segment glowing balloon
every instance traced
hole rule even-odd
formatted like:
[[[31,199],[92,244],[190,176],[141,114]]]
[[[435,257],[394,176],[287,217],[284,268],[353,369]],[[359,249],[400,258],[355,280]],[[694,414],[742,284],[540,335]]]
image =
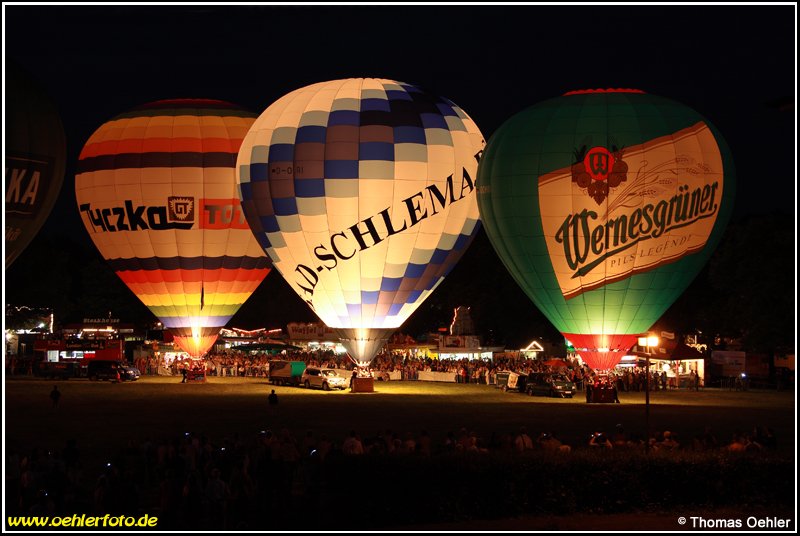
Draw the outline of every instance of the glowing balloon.
[[[96,246],[117,274],[174,335],[178,345],[193,356],[200,356],[212,346],[219,332],[269,272],[269,262],[253,236],[244,218],[236,191],[234,167],[240,144],[256,115],[228,103],[214,100],[161,100],[120,115],[101,126],[89,139],[80,154],[76,179],[76,197],[83,222]]]
[[[636,90],[594,90],[575,92],[532,106],[508,120],[490,139],[480,165],[478,204],[488,237],[507,268],[526,293],[573,345],[593,369],[612,369],[641,333],[645,333],[692,281],[720,239],[732,209],[735,186],[733,163],[726,144],[714,126],[694,111],[673,101]]]
[[[7,63],[5,76],[5,134],[4,138],[5,190],[5,268],[9,267],[34,238],[48,217],[60,192],[64,176],[66,145],[63,127],[56,108],[37,83],[13,63]]]
[[[343,343],[362,368],[368,364],[394,330],[402,324],[443,279],[467,248],[479,224],[474,181],[484,140],[475,123],[457,105],[405,83],[380,79],[349,79],[319,83],[294,91],[274,103],[257,119],[241,146],[237,166],[242,206],[252,230],[277,269],[300,296],[330,328],[339,328]]]

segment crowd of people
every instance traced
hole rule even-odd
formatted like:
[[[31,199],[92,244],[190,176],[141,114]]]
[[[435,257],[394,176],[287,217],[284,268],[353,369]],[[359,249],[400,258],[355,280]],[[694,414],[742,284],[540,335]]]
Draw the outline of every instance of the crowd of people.
[[[93,514],[157,515],[163,528],[174,527],[213,529],[242,529],[253,512],[270,515],[255,505],[264,505],[278,513],[291,501],[319,497],[339,476],[326,476],[324,469],[333,459],[345,457],[387,457],[489,456],[496,455],[525,456],[549,451],[559,456],[570,456],[577,450],[634,452],[646,449],[644,437],[627,432],[621,423],[612,432],[593,432],[585,445],[568,445],[550,430],[530,435],[526,427],[495,432],[487,437],[465,428],[438,434],[403,432],[388,429],[365,435],[352,430],[343,437],[332,437],[309,430],[298,436],[287,429],[265,430],[246,438],[235,435],[215,442],[201,433],[186,433],[175,437],[134,441],[103,458],[98,476],[97,457],[84,457],[75,439],[58,448],[6,453],[6,505],[11,515],[64,515],[78,512]],[[769,428],[757,425],[750,432],[736,431],[728,442],[720,442],[709,426],[694,437],[682,439],[668,430],[650,436],[647,445],[652,452],[701,451],[708,452],[751,453],[771,451],[777,448],[776,438]]]
[[[545,364],[546,359],[528,359],[520,357],[496,356],[492,359],[433,359],[429,357],[417,357],[407,353],[384,352],[377,355],[370,366],[376,378],[388,379],[390,373],[397,372],[401,380],[418,380],[420,371],[452,373],[455,383],[495,384],[498,371],[509,371],[524,375],[536,372],[557,372],[565,375],[581,391],[601,381],[591,369],[581,364],[577,358],[568,357],[564,359],[565,368],[554,369]],[[308,367],[322,367],[352,370],[354,366],[346,354],[336,354],[330,350],[313,350],[287,351],[276,354],[265,352],[246,352],[237,350],[208,353],[203,359],[179,357],[167,363],[162,356],[137,357],[133,363],[144,375],[166,374],[181,375],[184,370],[201,371],[207,376],[224,377],[246,377],[267,378],[269,374],[269,362],[276,359],[305,362]],[[612,382],[618,392],[643,392],[649,381],[643,368],[627,367],[602,378],[603,383]],[[669,388],[666,372],[651,371],[649,385],[651,390],[665,390]],[[699,390],[699,378],[693,372],[691,386]]]
[[[388,379],[390,373],[397,373],[402,380],[418,380],[420,371],[450,373],[456,383],[495,384],[497,371],[508,371],[528,375],[534,372],[561,372],[581,390],[597,381],[597,375],[575,357],[562,358],[567,367],[555,369],[543,364],[549,358],[530,359],[520,356],[512,357],[506,354],[495,355],[492,359],[456,359],[421,357],[413,352],[394,352],[384,351],[376,356],[370,365],[375,378]],[[269,364],[273,359],[303,361],[310,367],[325,367],[352,370],[354,366],[347,354],[337,354],[329,349],[288,350],[277,353],[263,351],[255,352],[230,349],[210,352],[201,358],[191,358],[187,354],[139,353],[132,359],[132,365],[138,369],[142,375],[167,375],[182,376],[184,372],[211,377],[246,377],[267,378],[269,374]],[[616,368],[610,377],[619,392],[642,392],[649,383],[650,390],[664,390],[677,387],[674,377],[669,377],[665,371],[651,371],[649,379],[642,367]],[[29,359],[20,360],[14,355],[5,357],[8,374],[34,375],[33,361]],[[702,385],[702,379],[692,370],[688,384],[690,388],[699,389]]]

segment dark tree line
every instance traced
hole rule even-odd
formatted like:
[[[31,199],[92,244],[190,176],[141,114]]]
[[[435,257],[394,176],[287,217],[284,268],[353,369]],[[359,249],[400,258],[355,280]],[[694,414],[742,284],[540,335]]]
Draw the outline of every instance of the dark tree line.
[[[794,352],[796,317],[796,234],[792,217],[787,215],[751,216],[730,224],[711,260],[690,286],[663,316],[657,325],[678,333],[701,332],[710,337],[718,336],[741,338],[745,350],[766,353]],[[124,322],[147,323],[155,318],[113,272],[92,245],[61,236],[38,236],[5,274],[6,304],[53,307],[57,324],[79,322],[86,317],[105,317],[110,314]],[[456,306],[468,305],[476,328],[486,344],[520,348],[536,337],[558,343],[560,334],[538,310],[509,275],[481,229],[461,260],[435,291],[403,325],[401,331],[416,337],[450,325]],[[277,272],[272,271],[234,317],[229,325],[249,329],[261,327],[283,327],[290,321],[314,322],[317,318]]]

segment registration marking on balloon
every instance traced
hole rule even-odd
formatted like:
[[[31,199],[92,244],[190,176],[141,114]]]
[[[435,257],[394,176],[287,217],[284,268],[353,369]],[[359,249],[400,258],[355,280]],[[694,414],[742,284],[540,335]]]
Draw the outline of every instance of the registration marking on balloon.
[[[615,184],[604,190],[602,203],[574,178],[572,167],[560,169],[539,177],[539,201],[544,233],[553,268],[565,299],[573,298],[585,292],[675,261],[703,249],[714,227],[723,195],[723,165],[714,135],[705,123],[699,122],[693,126],[639,145],[612,152],[607,150],[590,150],[585,158],[593,158],[586,169],[599,167],[597,155],[608,154],[608,166],[621,158],[627,165],[627,177],[616,177]],[[610,176],[610,170],[594,174],[592,181],[603,180]]]

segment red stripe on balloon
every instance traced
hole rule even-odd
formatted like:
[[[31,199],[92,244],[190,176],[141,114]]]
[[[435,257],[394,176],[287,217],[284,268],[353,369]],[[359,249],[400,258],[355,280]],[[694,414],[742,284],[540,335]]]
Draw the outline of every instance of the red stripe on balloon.
[[[211,283],[217,281],[229,282],[238,281],[260,281],[270,272],[269,268],[262,269],[230,269],[208,270],[146,270],[122,271],[116,273],[127,285],[169,282],[202,282]]]
[[[244,139],[238,138],[189,137],[169,138],[128,138],[117,140],[108,140],[91,143],[86,143],[78,159],[95,157],[104,155],[131,154],[153,152],[169,153],[174,152],[193,152],[197,153],[212,152],[223,152],[237,153]]]

